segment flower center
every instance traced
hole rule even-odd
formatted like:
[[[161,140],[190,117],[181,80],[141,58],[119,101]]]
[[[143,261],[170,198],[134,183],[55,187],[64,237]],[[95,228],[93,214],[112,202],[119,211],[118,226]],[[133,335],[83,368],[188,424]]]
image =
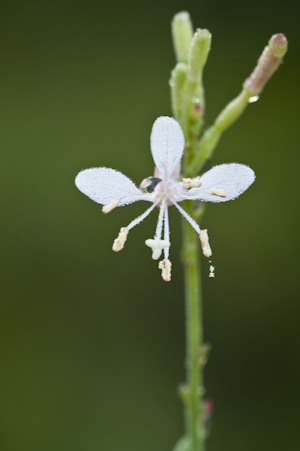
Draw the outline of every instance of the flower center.
[[[164,198],[167,202],[171,201],[174,196],[174,194],[176,190],[175,186],[177,184],[170,181],[168,182],[162,182],[157,185],[154,191],[155,196],[158,200],[162,201]]]

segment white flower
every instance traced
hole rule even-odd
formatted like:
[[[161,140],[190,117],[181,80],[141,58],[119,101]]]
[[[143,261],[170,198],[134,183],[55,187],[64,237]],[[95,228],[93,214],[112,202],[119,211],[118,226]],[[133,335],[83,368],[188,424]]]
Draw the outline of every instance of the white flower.
[[[156,166],[154,176],[144,179],[138,188],[130,179],[117,170],[103,167],[83,170],[76,176],[75,183],[79,190],[96,202],[103,205],[103,212],[108,213],[114,208],[126,205],[140,200],[147,201],[152,204],[144,213],[133,220],[127,227],[123,227],[113,245],[113,250],[117,252],[123,249],[125,243],[130,230],[146,218],[157,205],[160,209],[154,239],[146,240],[146,245],[152,248],[152,259],[158,259],[164,249],[164,260],[158,265],[163,271],[163,280],[170,280],[171,264],[169,260],[170,236],[168,214],[168,207],[174,205],[196,231],[199,236],[204,255],[210,257],[211,251],[206,230],[201,230],[197,222],[177,203],[186,199],[210,202],[223,202],[234,199],[244,192],[255,181],[255,175],[252,169],[247,166],[235,163],[215,166],[199,178],[178,180],[180,168],[180,163],[184,149],[184,136],[181,128],[177,121],[169,117],[159,117],[154,123],[151,134],[151,151]]]

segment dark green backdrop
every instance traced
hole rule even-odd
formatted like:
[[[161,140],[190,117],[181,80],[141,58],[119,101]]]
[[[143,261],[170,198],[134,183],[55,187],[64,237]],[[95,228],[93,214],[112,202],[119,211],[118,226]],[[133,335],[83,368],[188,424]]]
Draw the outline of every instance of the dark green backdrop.
[[[172,0],[132,1],[7,1],[0,2],[1,220],[0,395],[0,451],[170,451],[183,431],[182,407],[175,393],[177,384],[184,379],[184,325],[183,278],[180,260],[181,235],[179,214],[171,209],[173,281],[165,284],[143,241],[153,235],[156,221],[155,213],[133,231],[122,253],[114,254],[110,247],[120,228],[144,210],[140,202],[103,217],[100,206],[83,196],[74,186],[74,177],[80,169],[100,165],[119,169],[138,183],[152,173],[153,165],[149,150],[149,137],[153,121],[160,115],[171,115],[168,79],[175,62],[170,34],[170,22],[176,11],[189,10],[195,27],[209,28],[213,35],[212,50],[205,72],[208,125],[240,88],[273,32],[285,32],[291,45],[284,62],[259,99],[223,137],[212,163],[236,162],[248,164],[257,172],[257,181],[240,199],[229,203],[208,206],[202,225],[209,229],[216,279],[208,278],[208,261],[203,259],[205,339],[213,345],[206,373],[207,396],[215,401],[213,428],[207,451],[287,451],[299,448],[299,343],[299,123],[299,6],[293,0],[213,1]]]

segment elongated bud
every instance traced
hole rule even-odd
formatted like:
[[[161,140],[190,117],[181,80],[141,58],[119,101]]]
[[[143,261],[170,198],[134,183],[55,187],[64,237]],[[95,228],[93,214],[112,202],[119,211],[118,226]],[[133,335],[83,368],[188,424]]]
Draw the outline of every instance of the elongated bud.
[[[257,65],[252,73],[249,77],[244,83],[243,87],[253,95],[259,94],[261,92],[265,85],[279,66],[287,50],[288,42],[286,38],[283,34],[277,34],[272,36],[268,44],[265,48],[263,52],[258,61]]]
[[[171,27],[172,31],[173,43],[176,56],[178,62],[182,62],[187,63],[188,61],[188,57],[189,49],[193,34],[193,30],[191,22],[189,12],[184,11],[175,15],[173,19]]]
[[[279,58],[283,58],[283,57],[287,51],[288,43],[287,39],[283,34],[279,33],[272,36],[268,44],[269,48],[273,52],[274,56]]]
[[[202,72],[208,56],[211,46],[211,34],[208,30],[204,29],[197,29],[192,39],[189,56],[188,67],[188,79],[189,83],[195,84],[200,82],[202,76]]]
[[[169,83],[171,90],[171,95],[172,107],[175,118],[179,116],[183,98],[183,92],[186,81],[187,75],[187,68],[186,64],[182,63],[178,63],[175,67],[171,73],[171,77]]]

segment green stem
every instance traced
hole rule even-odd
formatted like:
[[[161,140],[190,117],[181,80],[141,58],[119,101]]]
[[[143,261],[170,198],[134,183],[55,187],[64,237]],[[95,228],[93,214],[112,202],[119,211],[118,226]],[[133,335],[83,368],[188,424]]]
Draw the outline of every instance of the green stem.
[[[189,395],[186,404],[186,426],[190,444],[191,451],[204,451],[203,421],[201,413],[203,410],[203,405],[201,389],[203,383],[202,366],[200,366],[200,351],[202,344],[203,337],[201,299],[201,276],[200,271],[199,240],[197,235],[191,226],[184,220],[183,230],[184,240],[184,247],[185,287],[186,309],[186,348],[187,353],[186,366],[186,381]],[[193,216],[193,209],[191,201],[186,201],[185,206],[188,213]]]

